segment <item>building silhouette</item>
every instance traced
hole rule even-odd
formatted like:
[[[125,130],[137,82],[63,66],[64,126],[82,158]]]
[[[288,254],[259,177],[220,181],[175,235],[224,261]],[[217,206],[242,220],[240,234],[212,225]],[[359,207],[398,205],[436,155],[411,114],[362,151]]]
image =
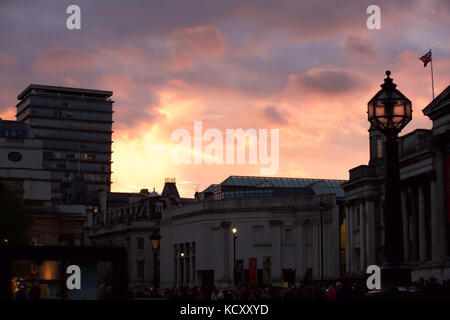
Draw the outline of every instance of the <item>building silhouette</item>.
[[[159,254],[156,266],[150,238],[153,231],[159,231],[159,225],[161,217],[164,211],[172,207],[178,207],[195,200],[191,199],[180,198],[174,178],[167,178],[162,193],[158,194],[154,189],[151,193],[147,189],[143,189],[138,193],[122,193],[118,192],[102,193],[97,213],[88,213],[88,220],[83,229],[85,237],[85,244],[100,247],[126,247],[129,275],[128,282],[135,288],[143,289],[155,286],[153,274],[155,270],[159,276]],[[167,268],[163,264],[161,268]]]
[[[435,278],[441,282],[450,278],[449,230],[450,214],[449,182],[450,178],[450,147],[449,143],[450,121],[450,85],[422,111],[433,123],[432,130],[418,129],[399,138],[399,154],[403,231],[403,243],[406,262],[412,267],[412,280]],[[375,264],[380,265],[384,259],[384,179],[385,169],[384,136],[372,127],[369,130],[370,152],[370,160],[368,165],[361,165],[349,170],[350,180],[342,185],[345,191],[346,262],[346,273],[351,274],[362,274],[367,266]]]
[[[196,192],[196,201],[165,208],[162,214],[160,227],[161,241],[161,288],[182,287],[230,287],[234,283],[249,284],[255,280],[258,285],[298,285],[303,281],[324,279],[329,281],[339,279],[343,274],[345,256],[341,254],[346,245],[341,240],[341,218],[343,211],[341,204],[345,191],[340,187],[344,180],[271,177],[231,176],[220,183],[212,185],[201,192]],[[236,254],[236,261],[233,261],[233,227],[237,227]],[[323,262],[321,258],[321,225],[323,229]],[[323,202],[323,209],[318,205]],[[323,210],[323,221],[320,217]]]
[[[16,121],[4,120],[0,119],[0,156],[0,179],[5,185],[28,205],[39,206],[49,205],[51,198],[50,171],[43,169],[42,161],[43,151],[43,142],[35,138],[28,124]]]
[[[43,140],[43,168],[51,171],[51,181],[52,199],[66,204],[73,197],[67,194],[71,189],[70,183],[77,181],[77,190],[81,189],[79,181],[81,179],[85,181],[88,192],[93,193],[103,189],[110,190],[111,178],[112,108],[113,102],[110,98],[113,92],[109,91],[31,84],[18,95],[17,112],[16,116],[17,120],[27,123],[31,128],[36,138]],[[89,199],[75,199],[79,203]]]

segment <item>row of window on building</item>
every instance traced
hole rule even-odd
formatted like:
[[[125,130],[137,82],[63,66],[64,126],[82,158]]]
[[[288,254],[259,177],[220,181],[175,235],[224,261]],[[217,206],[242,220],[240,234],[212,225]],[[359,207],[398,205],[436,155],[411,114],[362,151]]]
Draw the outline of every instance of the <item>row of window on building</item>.
[[[185,243],[174,244],[174,282],[180,286],[188,285],[196,282],[196,242],[187,242]]]

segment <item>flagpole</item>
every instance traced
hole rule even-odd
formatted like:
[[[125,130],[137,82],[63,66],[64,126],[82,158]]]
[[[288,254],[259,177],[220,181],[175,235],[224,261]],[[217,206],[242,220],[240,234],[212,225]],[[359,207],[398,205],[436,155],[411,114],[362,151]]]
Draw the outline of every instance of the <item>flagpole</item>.
[[[432,85],[432,97],[434,101],[434,83],[433,68],[433,58],[431,54],[431,73]],[[431,53],[431,49],[430,48],[430,53]]]

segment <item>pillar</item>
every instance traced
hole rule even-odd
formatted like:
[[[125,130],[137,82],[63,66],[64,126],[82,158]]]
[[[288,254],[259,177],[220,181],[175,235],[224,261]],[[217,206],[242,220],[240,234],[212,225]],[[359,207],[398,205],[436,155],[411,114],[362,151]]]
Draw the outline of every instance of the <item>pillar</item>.
[[[345,227],[346,247],[346,255],[345,253],[346,260],[346,268],[345,272],[348,273],[350,272],[350,228],[349,224],[350,214],[350,208],[349,206],[345,206]]]
[[[304,225],[302,220],[297,220],[296,223],[296,252],[295,250],[296,258],[295,262],[296,268],[296,282],[299,286],[301,280],[302,280],[305,273],[305,262],[304,264],[305,258],[304,259],[305,249],[305,242],[304,229]]]
[[[367,261],[367,265],[374,265],[376,262],[376,244],[375,231],[376,227],[375,210],[375,204],[373,199],[369,199],[365,202],[366,224],[367,228],[366,243]]]
[[[271,220],[270,223],[271,227],[272,243],[272,257],[271,261],[272,265],[271,269],[272,283],[273,286],[281,286],[282,282],[282,276],[281,272],[282,272],[281,241],[281,228],[282,220]]]
[[[436,252],[437,256],[439,256],[439,259],[444,259],[448,254],[447,248],[449,239],[447,239],[447,226],[448,224],[446,214],[446,185],[445,178],[446,180],[445,157],[445,150],[447,147],[448,142],[446,138],[442,138],[437,142],[436,155],[436,190],[437,214],[437,220],[439,221],[437,230],[437,236],[438,240],[441,244]]]
[[[426,261],[426,234],[425,211],[425,200],[424,189],[422,184],[421,183],[418,187],[418,218],[419,240],[419,261],[423,263],[424,262]]]
[[[402,190],[401,193],[402,215],[403,233],[404,255],[404,259],[405,261],[409,261],[409,227],[408,214],[407,195],[406,190]]]
[[[350,241],[349,250],[349,265],[350,263],[349,269],[350,273],[354,272],[356,268],[355,267],[355,259],[354,255],[355,243],[354,228],[355,226],[356,212],[357,214],[356,207],[353,205],[350,206],[349,215],[349,230],[350,234],[349,243]]]
[[[411,188],[410,191],[412,195],[411,208],[411,214],[409,218],[409,236],[410,236],[409,240],[411,245],[410,250],[410,257],[411,261],[417,262],[418,260],[418,243],[419,241],[417,232],[418,230],[418,212],[417,199],[416,195],[415,188]]]
[[[228,221],[223,221],[221,224],[223,235],[223,267],[222,265],[223,270],[222,275],[219,281],[222,282],[222,285],[227,286],[231,284],[232,280],[230,266],[232,263],[232,261],[230,261],[230,257],[232,257],[232,247],[230,251],[230,236],[231,232],[230,227],[230,222]]]
[[[366,234],[365,205],[364,201],[361,201],[359,205],[360,211],[360,263],[360,270],[364,270],[366,266]]]
[[[320,229],[319,231],[320,225],[320,221],[318,220],[313,220],[311,224],[310,225],[312,237],[312,262],[313,274],[313,278],[318,279],[320,279]]]
[[[446,221],[445,210],[444,215],[440,209],[441,204],[439,201],[437,181],[436,177],[432,177],[430,184],[431,210],[431,229],[432,235],[431,239],[432,243],[431,245],[432,253],[432,260],[437,262],[444,261],[447,255],[446,238],[446,230],[445,226],[447,222]]]

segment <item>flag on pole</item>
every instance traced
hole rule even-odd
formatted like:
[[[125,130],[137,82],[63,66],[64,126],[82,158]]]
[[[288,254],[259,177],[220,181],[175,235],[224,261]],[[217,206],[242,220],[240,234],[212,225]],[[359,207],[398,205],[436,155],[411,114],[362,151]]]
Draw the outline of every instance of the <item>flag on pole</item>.
[[[421,57],[419,59],[424,62],[424,67],[426,67],[428,63],[432,61],[432,56],[431,49],[430,51]]]
[[[434,82],[433,69],[433,65],[431,49],[426,53],[426,54],[419,58],[420,60],[424,62],[424,66],[425,68],[430,61],[431,67],[431,71],[432,89],[432,98],[434,101]]]

